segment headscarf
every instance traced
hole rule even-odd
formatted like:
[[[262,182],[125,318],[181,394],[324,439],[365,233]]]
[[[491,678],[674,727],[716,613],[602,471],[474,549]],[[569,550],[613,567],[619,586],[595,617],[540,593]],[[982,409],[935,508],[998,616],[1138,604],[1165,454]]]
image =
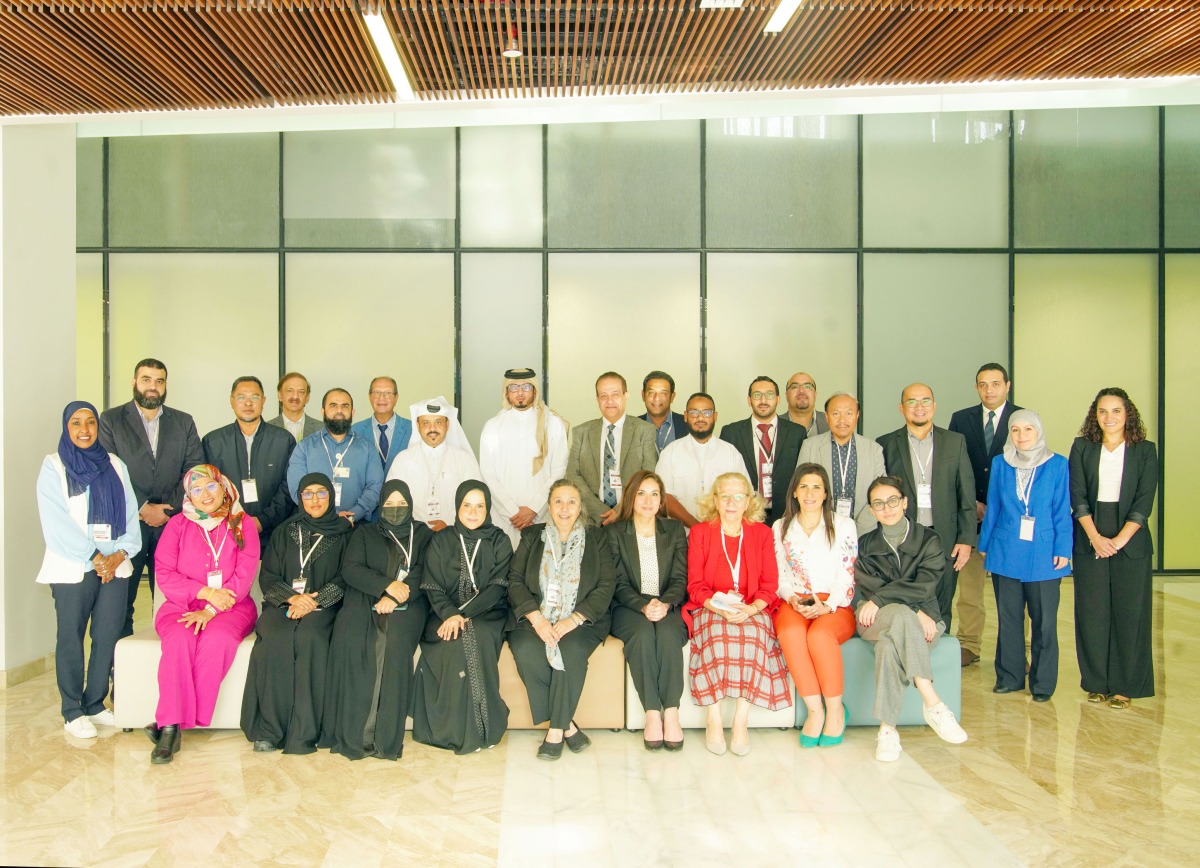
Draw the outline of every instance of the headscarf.
[[[241,524],[244,514],[237,491],[232,484],[213,464],[201,464],[193,467],[184,474],[182,483],[185,495],[182,508],[184,516],[201,526],[205,531],[210,531],[219,525],[222,519],[226,520],[229,528],[233,533],[238,549],[244,548],[244,538]],[[224,498],[218,508],[211,513],[205,513],[195,507],[189,496],[190,489],[195,482],[209,479],[217,481],[224,491]]]
[[[377,531],[388,542],[388,575],[394,578],[398,575],[400,569],[411,570],[418,553],[432,536],[432,531],[422,522],[414,522],[412,510],[413,501],[408,484],[401,479],[393,479],[385,482],[381,488],[379,503],[380,515],[374,525]],[[409,505],[409,518],[399,525],[387,522],[382,517],[383,504],[394,492],[399,492]]]
[[[465,540],[472,540],[490,537],[493,530],[498,530],[492,522],[490,514],[492,502],[490,490],[484,482],[477,480],[467,480],[460,484],[456,491],[454,500],[455,506],[455,517],[454,526],[456,533]],[[485,515],[483,523],[475,529],[469,529],[462,523],[458,513],[467,494],[474,490],[482,491],[485,501]]]
[[[557,417],[563,424],[565,434],[569,435],[570,424],[545,404],[535,382],[533,383],[536,399],[532,407],[537,414],[536,427],[536,441],[539,452],[533,457],[531,475],[537,475],[542,469],[547,452],[546,423],[547,414]],[[535,373],[530,367],[506,370],[502,386],[502,412],[512,409],[507,390],[508,385],[515,383],[525,383],[535,379]]]
[[[409,527],[412,523],[412,515],[413,499],[408,485],[405,481],[398,479],[392,479],[384,482],[381,488],[379,500],[380,517],[376,521],[375,526],[380,533],[386,536],[389,530],[398,536],[402,530],[407,537]],[[396,491],[401,494],[410,507],[409,518],[401,524],[393,524],[384,520],[382,516],[382,510],[387,499]]]
[[[1047,446],[1040,416],[1034,410],[1023,409],[1015,411],[1010,417],[1008,424],[1010,428],[1017,425],[1032,425],[1038,431],[1038,440],[1029,450],[1018,450],[1010,435],[1006,441],[1003,452],[1005,461],[1013,467],[1019,469],[1032,469],[1048,461],[1054,454]]]
[[[310,485],[321,485],[330,495],[325,501],[326,509],[320,516],[314,517],[308,514],[301,503],[299,509],[286,523],[300,523],[310,531],[327,536],[335,536],[348,533],[354,528],[344,516],[339,515],[335,507],[333,486],[328,476],[318,472],[313,472],[302,477],[298,484],[297,497]]]
[[[474,452],[466,435],[458,419],[458,410],[441,395],[410,405],[409,411],[414,430],[407,447],[408,450],[431,449],[420,435],[418,421],[419,416],[440,416],[446,418],[448,422],[447,432],[441,445],[469,452],[474,458]]]
[[[75,401],[68,403],[62,414],[62,428],[57,453],[64,466],[67,482],[68,496],[73,496],[88,492],[88,524],[110,524],[114,540],[124,530],[126,504],[123,484],[108,454],[100,444],[98,438],[86,449],[76,446],[68,432],[68,422],[73,414],[82,409],[88,409],[98,421],[99,415],[95,407],[87,401]]]

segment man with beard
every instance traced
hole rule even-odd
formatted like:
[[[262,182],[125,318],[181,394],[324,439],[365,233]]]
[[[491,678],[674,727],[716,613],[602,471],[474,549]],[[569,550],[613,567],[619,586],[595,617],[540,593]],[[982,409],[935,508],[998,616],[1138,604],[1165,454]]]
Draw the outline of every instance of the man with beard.
[[[426,523],[433,531],[439,531],[455,520],[454,497],[459,485],[469,479],[479,479],[479,465],[457,418],[457,409],[440,396],[409,406],[419,436],[412,439],[406,449],[396,457],[387,476],[388,480],[399,479],[408,484],[413,498],[413,519]]]
[[[235,380],[231,390],[230,401],[236,421],[206,434],[202,441],[206,462],[215,466],[234,483],[240,495],[240,502],[258,528],[260,538],[269,540],[274,528],[291,515],[295,509],[286,489],[286,474],[291,454],[297,443],[285,429],[263,423],[262,414],[265,398],[263,385],[256,376],[243,376]]]
[[[372,380],[367,393],[373,410],[373,415],[353,425],[352,430],[356,437],[373,445],[373,450],[381,464],[385,478],[391,478],[388,473],[397,456],[409,446],[413,425],[408,419],[398,416],[394,411],[398,396],[398,386],[395,380],[388,376],[379,376]]]
[[[321,421],[304,413],[311,394],[309,381],[302,373],[290,372],[282,377],[277,385],[277,395],[281,413],[267,423],[287,430],[291,434],[296,442],[323,429]]]
[[[827,433],[828,429],[827,423],[822,414],[816,412],[816,387],[814,379],[808,373],[796,372],[788,381],[785,387],[785,395],[787,406],[786,416],[790,421],[803,427],[808,435],[819,433]]]
[[[749,385],[747,401],[753,417],[728,424],[721,429],[720,439],[733,445],[742,457],[752,486],[765,502],[767,512],[765,523],[769,526],[784,513],[788,494],[787,489],[806,435],[805,428],[792,422],[785,416],[775,416],[780,396],[777,384],[770,376],[760,375]]]
[[[718,419],[714,401],[709,394],[698,392],[689,397],[685,414],[689,435],[670,444],[662,453],[655,469],[667,488],[666,504],[669,516],[683,522],[688,528],[697,523],[698,498],[709,491],[717,476],[728,472],[745,473],[746,467],[741,455],[735,447],[721,439],[711,437]]]
[[[165,363],[149,357],[136,363],[132,385],[134,398],[128,403],[102,412],[99,422],[99,439],[104,450],[118,456],[126,464],[139,506],[142,547],[132,560],[127,613],[121,637],[132,635],[134,606],[142,570],[146,568],[151,595],[155,587],[154,552],[163,527],[173,512],[181,508],[184,497],[182,478],[187,469],[204,462],[203,450],[192,416],[164,405],[167,395],[167,369]]]
[[[352,433],[353,400],[347,389],[335,388],[325,393],[322,403],[325,430],[303,439],[292,452],[287,471],[288,491],[294,503],[299,503],[299,481],[309,473],[324,473],[333,483],[334,509],[353,523],[368,520],[377,507],[383,480],[383,466],[371,442]]]

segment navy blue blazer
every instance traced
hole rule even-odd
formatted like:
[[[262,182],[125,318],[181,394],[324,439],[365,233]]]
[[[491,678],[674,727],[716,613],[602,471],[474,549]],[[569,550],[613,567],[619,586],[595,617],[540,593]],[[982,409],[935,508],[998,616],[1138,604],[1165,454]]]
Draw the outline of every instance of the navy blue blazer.
[[[1070,573],[1070,565],[1054,569],[1053,557],[1070,558],[1073,546],[1069,464],[1065,457],[1055,453],[1049,460],[1035,469],[1029,493],[1029,515],[1034,518],[1033,541],[1020,540],[1021,519],[1026,510],[1016,495],[1016,470],[1001,455],[993,459],[986,514],[981,528],[978,550],[985,555],[985,568],[996,575],[1032,582],[1060,578]]]
[[[383,463],[383,471],[385,479],[397,455],[408,446],[413,428],[412,421],[397,415],[393,435],[390,440],[388,454]],[[381,458],[378,447],[378,428],[373,415],[352,424],[352,431],[358,437],[364,438],[370,445],[370,453],[377,458]]]
[[[974,477],[977,502],[987,504],[991,464],[994,458],[1001,455],[1008,436],[1009,422],[1012,413],[1023,408],[1009,401],[1005,405],[1002,415],[995,421],[996,428],[991,450],[986,449],[984,440],[982,403],[955,412],[952,416],[947,430],[962,434],[967,443],[967,451]]]

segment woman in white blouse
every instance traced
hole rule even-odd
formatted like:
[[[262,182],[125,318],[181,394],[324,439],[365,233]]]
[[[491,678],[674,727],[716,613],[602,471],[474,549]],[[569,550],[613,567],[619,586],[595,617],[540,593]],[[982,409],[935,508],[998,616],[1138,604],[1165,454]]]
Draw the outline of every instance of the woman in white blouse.
[[[855,622],[851,604],[854,593],[854,571],[858,548],[856,524],[851,518],[834,513],[827,470],[817,463],[799,464],[790,480],[784,516],[773,525],[779,573],[778,597],[784,602],[775,613],[775,628],[787,665],[808,713],[800,735],[801,747],[830,746],[841,744],[845,727],[845,712],[842,704],[843,674],[840,645],[855,634]]]

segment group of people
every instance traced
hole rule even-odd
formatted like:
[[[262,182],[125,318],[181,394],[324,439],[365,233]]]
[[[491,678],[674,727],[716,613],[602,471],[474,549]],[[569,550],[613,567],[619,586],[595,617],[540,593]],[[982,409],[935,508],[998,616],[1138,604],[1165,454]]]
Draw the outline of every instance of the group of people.
[[[981,403],[955,413],[948,429],[936,426],[933,390],[916,382],[901,394],[902,427],[873,441],[856,433],[861,409],[853,395],[835,392],[818,412],[814,378],[797,372],[781,391],[771,376],[756,376],[747,389],[750,416],[721,427],[712,396],[696,392],[677,414],[673,378],[658,370],[643,379],[644,416],[630,416],[625,377],[608,371],[595,381],[600,418],[571,427],[542,401],[533,369],[505,371],[501,411],[482,429],[477,460],[451,404],[441,395],[410,406],[410,420],[396,414],[397,384],[388,376],[370,382],[371,417],[354,423],[353,396],[343,388],[325,392],[320,421],[304,414],[311,390],[303,374],[287,374],[277,386],[281,415],[264,421],[265,389],[255,376],[237,378],[229,396],[235,420],[200,439],[190,416],[166,405],[167,369],[147,358],[135,366],[132,402],[101,413],[84,401],[67,405],[57,451],[46,457],[37,488],[47,552],[37,581],[51,585],[57,615],[57,672],[65,730],[84,739],[114,720],[106,708],[115,642],[132,631],[134,602],[143,568],[158,598],[153,621],[163,643],[151,761],[169,763],[182,744],[182,730],[210,724],[221,683],[244,637],[257,633],[242,705],[242,728],[256,751],[307,753],[324,747],[350,758],[400,758],[409,715],[416,741],[464,754],[495,745],[506,731],[508,711],[499,689],[499,659],[507,640],[536,722],[549,725],[537,756],[552,760],[591,743],[574,719],[592,651],[610,635],[619,638],[645,715],[644,747],[674,751],[684,747],[679,714],[686,664],[694,703],[707,709],[706,748],[746,755],[750,709],[790,707],[789,672],[807,709],[800,747],[839,745],[846,726],[840,645],[856,634],[875,646],[877,759],[898,759],[900,709],[910,683],[922,696],[925,721],[948,743],[968,737],[934,688],[929,654],[949,628],[957,585],[963,667],[979,660],[984,576],[990,572],[997,606],[996,694],[1029,689],[1034,701],[1048,701],[1058,684],[1057,612],[1061,577],[1072,572],[1081,685],[1089,700],[1120,709],[1152,693],[1150,516],[1157,485],[1157,458],[1135,407],[1121,388],[1102,389],[1091,404],[1068,459],[1049,451],[1039,416],[1007,401],[1011,383],[1002,365],[987,363],[975,375]],[[731,736],[726,742],[722,703],[733,702]],[[92,645],[86,673],[82,643],[90,620]],[[1024,628],[1026,610],[1033,628],[1027,657]]]

